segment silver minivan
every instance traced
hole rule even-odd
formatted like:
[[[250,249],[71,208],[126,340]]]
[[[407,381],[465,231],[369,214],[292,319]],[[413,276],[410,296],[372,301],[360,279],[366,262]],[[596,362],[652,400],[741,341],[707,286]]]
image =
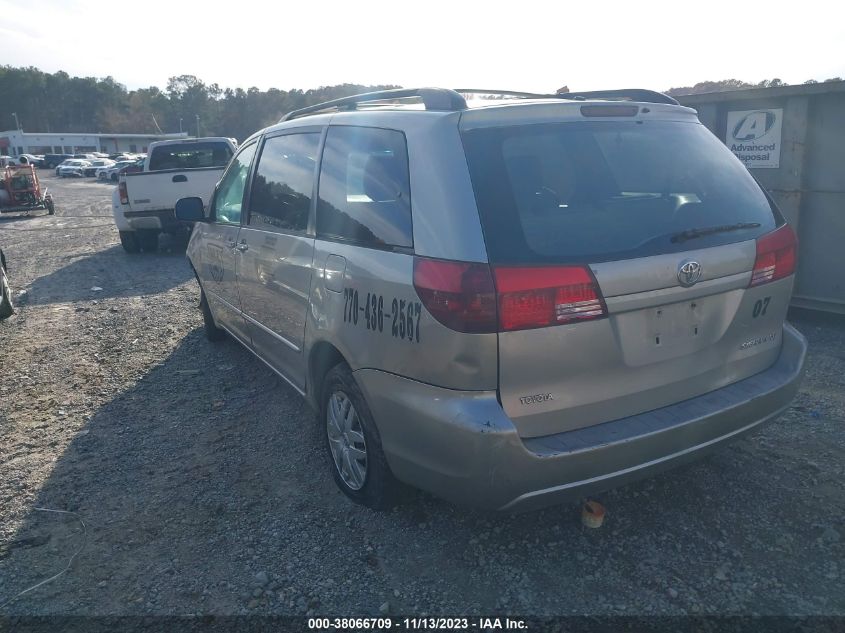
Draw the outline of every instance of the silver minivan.
[[[797,392],[807,343],[785,320],[796,266],[797,237],[766,193],[730,151],[697,120],[696,112],[657,92],[632,90],[556,95],[504,94],[475,100],[471,91],[420,89],[369,93],[295,111],[245,141],[229,164],[206,210],[197,197],[179,201],[177,218],[196,222],[187,252],[201,287],[201,307],[210,340],[229,333],[281,376],[319,411],[328,463],[341,490],[356,502],[380,509],[394,503],[403,482],[459,503],[498,509],[529,509],[588,495],[693,459],[779,415]]]

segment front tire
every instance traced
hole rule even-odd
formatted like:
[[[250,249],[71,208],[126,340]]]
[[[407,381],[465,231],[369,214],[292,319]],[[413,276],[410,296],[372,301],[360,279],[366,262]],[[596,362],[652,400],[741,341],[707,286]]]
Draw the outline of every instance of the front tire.
[[[140,247],[135,231],[119,231],[120,242],[125,251],[130,254],[135,254],[140,251]]]
[[[11,289],[8,281],[4,267],[0,266],[0,320],[10,317],[14,312],[11,293]]]
[[[400,485],[391,472],[382,448],[377,428],[366,401],[349,368],[344,362],[331,369],[324,380],[321,401],[321,424],[324,428],[325,445],[328,461],[336,484],[345,495],[355,502],[375,510],[385,510],[395,505],[399,498]]]
[[[203,317],[205,334],[209,341],[216,342],[224,339],[226,335],[226,331],[216,326],[208,304],[206,296],[201,289],[200,306]]]

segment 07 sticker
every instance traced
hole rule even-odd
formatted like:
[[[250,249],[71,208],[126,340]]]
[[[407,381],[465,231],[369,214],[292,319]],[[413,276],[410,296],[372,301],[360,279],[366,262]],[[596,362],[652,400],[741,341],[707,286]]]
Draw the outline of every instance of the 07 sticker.
[[[355,325],[360,323],[370,331],[382,333],[386,330],[392,337],[420,343],[420,317],[422,313],[421,302],[392,298],[388,304],[383,295],[368,293],[364,295],[356,289],[350,288],[344,288],[344,299],[343,322]]]

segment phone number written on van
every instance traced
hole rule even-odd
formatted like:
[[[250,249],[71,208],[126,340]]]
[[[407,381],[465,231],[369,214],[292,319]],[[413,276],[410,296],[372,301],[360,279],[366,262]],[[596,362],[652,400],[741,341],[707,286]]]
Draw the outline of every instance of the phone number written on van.
[[[344,288],[344,299],[343,322],[353,325],[362,325],[370,331],[389,334],[393,337],[415,343],[420,343],[420,317],[422,313],[422,307],[420,302],[394,298],[387,299],[382,295],[371,293],[364,294],[353,288]]]

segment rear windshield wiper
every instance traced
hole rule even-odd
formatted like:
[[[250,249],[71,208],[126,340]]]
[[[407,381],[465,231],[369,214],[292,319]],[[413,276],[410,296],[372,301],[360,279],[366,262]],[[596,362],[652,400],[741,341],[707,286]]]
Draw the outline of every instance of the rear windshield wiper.
[[[736,223],[738,224],[716,226],[700,228],[691,228],[675,234],[671,236],[671,243],[682,242],[704,236],[720,233],[729,232],[746,229],[757,228],[762,225],[759,223]]]

